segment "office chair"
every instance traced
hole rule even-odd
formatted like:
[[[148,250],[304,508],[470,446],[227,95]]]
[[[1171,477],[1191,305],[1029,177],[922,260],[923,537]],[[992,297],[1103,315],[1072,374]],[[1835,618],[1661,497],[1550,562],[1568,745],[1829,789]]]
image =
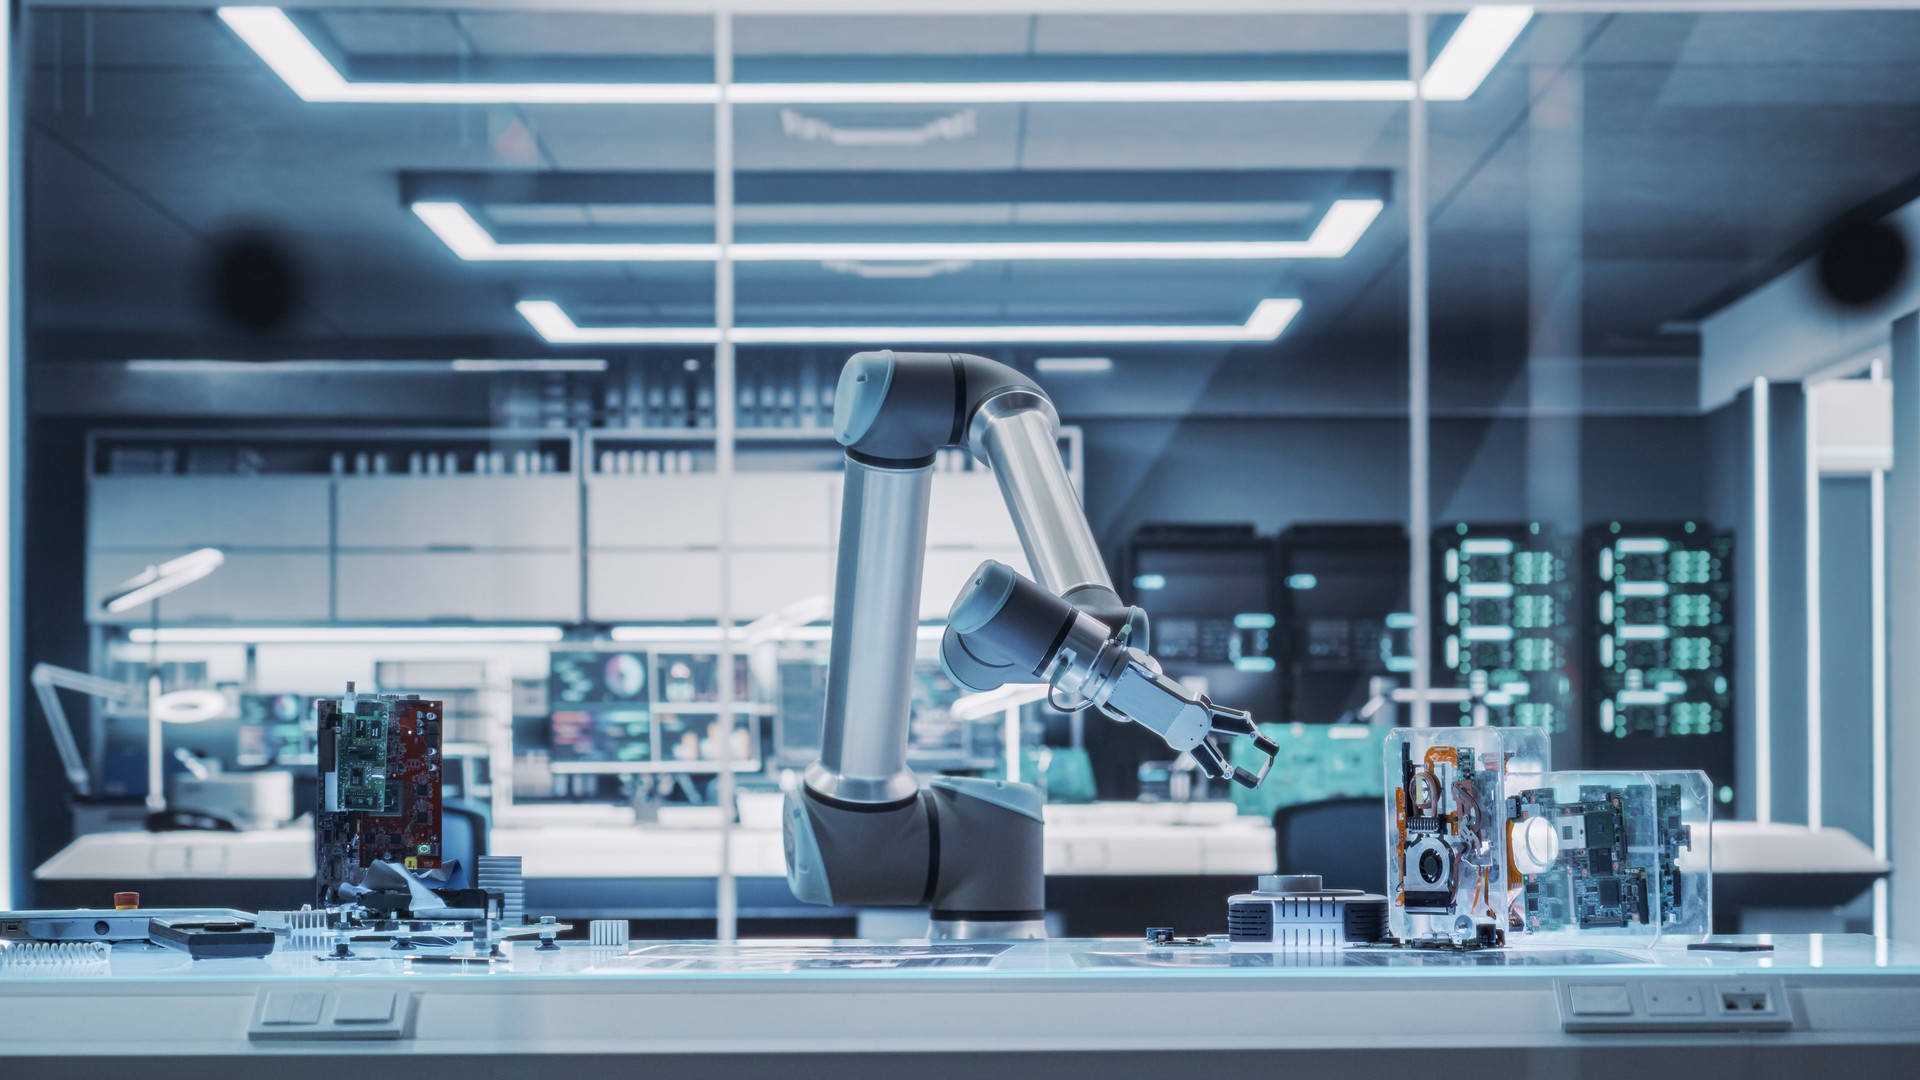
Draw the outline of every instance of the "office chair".
[[[447,798],[442,801],[441,842],[443,861],[458,860],[458,871],[449,876],[448,888],[473,888],[478,857],[488,854],[488,834],[490,826],[490,813],[483,804],[467,799]]]
[[[1379,895],[1385,893],[1387,845],[1381,797],[1375,796],[1330,799],[1284,807],[1273,814],[1279,874],[1320,874],[1326,887],[1361,890]]]

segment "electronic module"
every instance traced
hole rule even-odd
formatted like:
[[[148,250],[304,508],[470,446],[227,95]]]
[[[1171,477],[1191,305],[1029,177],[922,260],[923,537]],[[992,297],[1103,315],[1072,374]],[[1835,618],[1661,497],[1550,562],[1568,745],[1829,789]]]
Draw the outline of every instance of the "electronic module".
[[[1388,919],[1392,937],[1401,944],[1466,947],[1597,938],[1627,938],[1649,943],[1669,935],[1703,937],[1711,932],[1711,783],[1698,771],[1640,772],[1549,771],[1546,735],[1538,730],[1468,727],[1394,730],[1387,738]]]
[[[315,824],[317,906],[324,907],[354,900],[371,866],[382,861],[410,871],[432,870],[441,866],[441,761],[442,703],[411,696],[356,694],[350,682],[343,698],[316,700],[320,802]]]
[[[1538,729],[1461,728],[1395,729],[1386,738],[1389,925],[1396,940],[1485,946],[1505,943],[1512,887],[1508,870],[1505,796],[1515,775],[1544,773],[1548,759],[1547,736]]]
[[[1515,792],[1509,799],[1512,866],[1522,888],[1514,911],[1524,933],[1539,939],[1604,936],[1655,939],[1668,934],[1703,935],[1710,931],[1710,783],[1703,772],[1653,773],[1564,772],[1547,774],[1541,786]]]

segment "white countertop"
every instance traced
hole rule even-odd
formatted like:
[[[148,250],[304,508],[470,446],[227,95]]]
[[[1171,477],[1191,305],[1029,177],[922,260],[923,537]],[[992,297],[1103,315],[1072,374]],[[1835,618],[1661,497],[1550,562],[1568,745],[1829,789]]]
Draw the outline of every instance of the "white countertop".
[[[1046,870],[1056,876],[1254,875],[1274,872],[1275,846],[1271,826],[1263,820],[1236,816],[1231,804],[1114,804],[1047,806]],[[494,854],[520,855],[528,878],[679,878],[716,876],[720,870],[719,829],[712,808],[665,807],[656,823],[634,824],[631,812],[618,806],[517,807],[490,833],[489,850]],[[80,837],[34,872],[38,880],[276,879],[313,877],[312,832],[303,822],[282,829],[247,833],[101,833]],[[733,873],[742,877],[783,877],[786,871],[779,828],[735,826],[731,840]]]

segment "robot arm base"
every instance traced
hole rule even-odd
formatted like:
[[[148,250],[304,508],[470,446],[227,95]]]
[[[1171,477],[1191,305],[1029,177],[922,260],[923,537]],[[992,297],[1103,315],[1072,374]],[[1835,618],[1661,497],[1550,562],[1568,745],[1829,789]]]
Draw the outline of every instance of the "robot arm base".
[[[812,903],[867,907],[930,907],[935,937],[1037,937],[1044,909],[1044,851],[1039,791],[1027,785],[940,776],[911,798],[888,806],[844,804],[803,787],[787,794],[783,818],[789,885],[797,899]]]

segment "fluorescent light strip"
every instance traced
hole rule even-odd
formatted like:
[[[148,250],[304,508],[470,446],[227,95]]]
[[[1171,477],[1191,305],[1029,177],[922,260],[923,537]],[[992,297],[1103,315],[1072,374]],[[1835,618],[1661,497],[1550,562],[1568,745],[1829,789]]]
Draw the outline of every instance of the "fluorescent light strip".
[[[1178,260],[1209,261],[1340,258],[1348,254],[1382,211],[1383,202],[1371,199],[1335,200],[1307,239],[1276,241],[1068,241],[884,243],[751,243],[730,245],[728,254],[736,262],[930,262],[948,260],[979,261],[1099,261]],[[457,202],[421,201],[410,208],[446,246],[464,261],[643,262],[714,262],[719,256],[718,244],[573,242],[569,243],[500,243]]]
[[[1437,101],[1455,101],[1470,98],[1532,18],[1532,7],[1513,5],[1483,5],[1470,10],[1440,53],[1429,67],[1421,82],[1422,98]]]
[[[721,634],[718,625],[694,626],[648,625],[624,625],[611,627],[608,632],[609,640],[619,643],[636,643],[671,644],[719,642]],[[779,640],[806,641],[830,640],[832,627],[810,625],[789,629],[780,635]],[[918,641],[939,641],[944,634],[945,624],[921,624],[915,631]],[[732,638],[737,641],[747,640],[742,628],[736,628]]]
[[[1266,299],[1259,302],[1245,323],[1237,325],[1104,325],[848,326],[734,327],[730,340],[745,344],[987,344],[1117,342],[1163,343],[1182,342],[1258,343],[1276,340],[1302,306],[1298,299]],[[555,301],[525,299],[515,307],[547,342],[558,345],[593,344],[716,344],[720,335],[715,327],[579,327]]]
[[[1756,377],[1752,384],[1751,421],[1753,548],[1754,648],[1755,820],[1763,825],[1772,822],[1772,762],[1770,582],[1771,526],[1769,417],[1770,385],[1766,377]]]
[[[564,631],[556,626],[476,626],[352,627],[330,626],[322,627],[192,627],[132,628],[127,635],[133,644],[237,644],[436,643],[555,643],[564,639]]]
[[[1871,773],[1870,790],[1872,851],[1877,860],[1887,860],[1889,851],[1888,726],[1888,652],[1886,604],[1885,469],[1875,469],[1870,475],[1870,510],[1869,525],[1870,547],[1870,649]],[[1890,898],[1884,877],[1873,883],[1873,935],[1884,940],[1889,930]]]
[[[1043,357],[1035,360],[1034,365],[1037,372],[1044,374],[1102,374],[1110,372],[1115,365],[1110,357]]]
[[[1409,80],[1304,80],[1204,81],[1083,81],[847,83],[734,83],[728,97],[740,104],[815,104],[1207,103],[1336,101],[1383,102],[1412,100],[1414,88]],[[222,7],[217,14],[302,100],[314,103],[716,105],[720,90],[714,83],[442,82],[349,82],[280,9],[272,7]],[[1533,15],[1530,6],[1488,5],[1472,8],[1422,79],[1422,95],[1433,100],[1461,100],[1470,97]]]
[[[301,373],[341,374],[401,374],[531,372],[605,372],[608,366],[606,359],[576,358],[413,360],[269,360],[160,359],[150,358],[125,361],[125,370],[132,372],[176,374],[264,374],[277,375]]]
[[[1819,411],[1814,394],[1802,394],[1803,424],[1803,526],[1805,533],[1806,700],[1805,725],[1806,825],[1815,830],[1824,825],[1824,753],[1821,618],[1820,534],[1821,519],[1820,508]]]

